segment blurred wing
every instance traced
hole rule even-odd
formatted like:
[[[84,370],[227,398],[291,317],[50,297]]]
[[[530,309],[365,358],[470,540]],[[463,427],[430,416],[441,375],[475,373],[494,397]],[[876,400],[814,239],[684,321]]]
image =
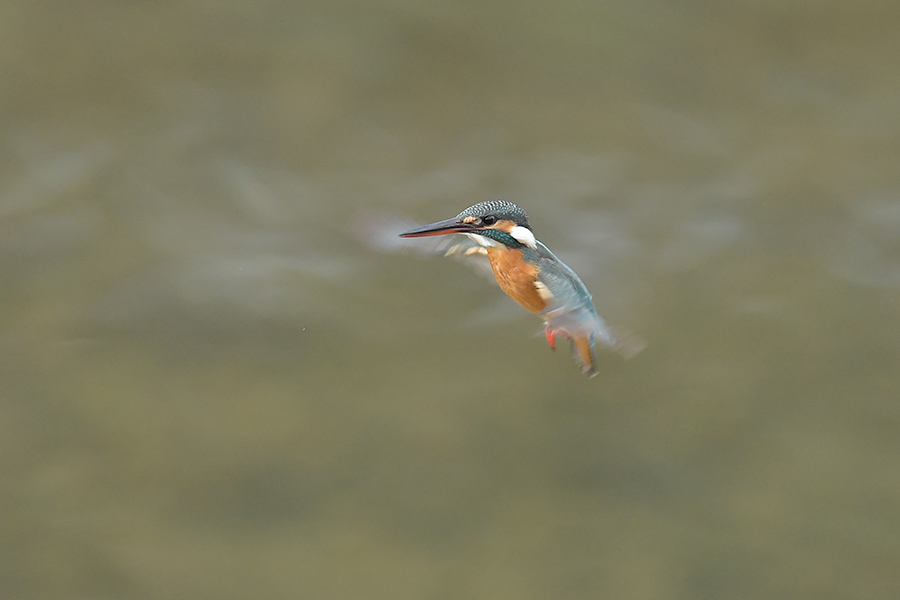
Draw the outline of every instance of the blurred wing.
[[[422,256],[449,256],[460,259],[478,271],[494,280],[492,270],[485,248],[466,236],[456,234],[415,238],[400,238],[399,234],[420,226],[415,221],[385,214],[370,213],[359,217],[351,224],[350,232],[363,243],[374,250],[387,253],[410,253]]]
[[[590,340],[592,349],[595,341],[621,353],[625,358],[629,358],[641,350],[645,344],[641,339],[627,332],[618,331],[611,327],[596,312],[590,294],[578,275],[558,259],[543,244],[538,243],[537,254],[537,264],[540,269],[538,280],[546,289],[545,298],[549,306],[540,314],[547,322],[551,329],[559,329],[570,335],[573,339],[586,338]]]

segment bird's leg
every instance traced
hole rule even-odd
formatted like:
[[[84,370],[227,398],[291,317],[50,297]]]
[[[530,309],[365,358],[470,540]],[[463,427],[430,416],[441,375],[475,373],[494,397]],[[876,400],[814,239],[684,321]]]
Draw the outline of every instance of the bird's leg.
[[[545,323],[545,336],[552,350],[556,349],[555,341],[555,337],[560,334],[565,335],[567,339],[570,339],[568,333],[561,329],[551,329],[550,323]]]

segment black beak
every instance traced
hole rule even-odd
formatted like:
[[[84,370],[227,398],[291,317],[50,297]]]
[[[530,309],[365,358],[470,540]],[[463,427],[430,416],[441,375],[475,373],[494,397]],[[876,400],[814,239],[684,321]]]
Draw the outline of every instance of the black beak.
[[[463,233],[477,230],[478,228],[469,223],[460,222],[456,218],[452,218],[413,229],[399,235],[405,238],[444,235],[454,233]]]

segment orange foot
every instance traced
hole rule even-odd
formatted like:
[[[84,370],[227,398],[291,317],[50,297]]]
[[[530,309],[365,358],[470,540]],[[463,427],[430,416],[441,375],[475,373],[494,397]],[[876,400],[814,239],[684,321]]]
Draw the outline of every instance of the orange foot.
[[[545,336],[552,350],[556,349],[555,341],[555,337],[560,334],[565,335],[566,339],[571,339],[568,333],[561,329],[551,329],[549,323],[545,323]]]

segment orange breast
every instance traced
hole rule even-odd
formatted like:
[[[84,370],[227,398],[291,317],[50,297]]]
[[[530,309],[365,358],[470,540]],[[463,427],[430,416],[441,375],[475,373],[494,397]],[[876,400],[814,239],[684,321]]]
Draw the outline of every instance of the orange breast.
[[[546,303],[539,293],[535,284],[539,270],[524,260],[522,250],[513,250],[498,246],[488,247],[487,251],[495,278],[504,292],[521,305],[532,313],[538,313],[546,308]]]

